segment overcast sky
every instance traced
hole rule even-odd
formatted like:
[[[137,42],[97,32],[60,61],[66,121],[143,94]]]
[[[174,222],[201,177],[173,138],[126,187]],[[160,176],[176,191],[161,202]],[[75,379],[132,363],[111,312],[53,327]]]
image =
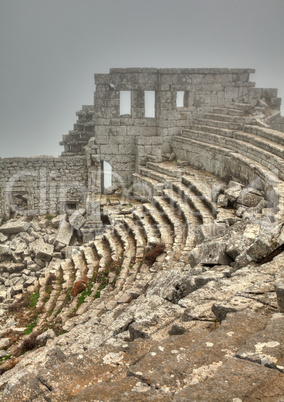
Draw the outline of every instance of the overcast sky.
[[[256,73],[250,77],[260,87],[278,88],[278,96],[284,98],[284,0],[0,0],[0,157],[14,156],[59,155],[62,150],[58,143],[63,135],[72,129],[76,119],[75,112],[81,109],[81,105],[93,103],[94,73],[107,73],[111,67],[225,67],[256,68]]]

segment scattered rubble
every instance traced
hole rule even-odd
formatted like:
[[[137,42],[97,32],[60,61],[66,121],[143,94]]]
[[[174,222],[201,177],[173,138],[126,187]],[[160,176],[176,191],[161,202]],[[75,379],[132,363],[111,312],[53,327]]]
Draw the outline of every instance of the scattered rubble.
[[[206,205],[211,215],[198,204],[204,221],[184,236],[182,219],[197,219],[192,215],[186,215],[185,206],[181,204],[180,217],[171,215],[165,204],[156,197],[156,205],[166,208],[159,215],[149,202],[145,204],[116,195],[101,199],[101,207],[109,223],[105,228],[105,232],[94,241],[81,245],[80,229],[85,225],[84,208],[68,214],[15,219],[0,226],[13,231],[1,236],[0,253],[0,318],[2,325],[0,332],[0,392],[3,401],[20,400],[23,395],[31,400],[91,400],[94,394],[101,400],[138,400],[212,400],[242,399],[249,395],[250,400],[265,398],[270,393],[277,402],[284,392],[282,377],[284,372],[283,349],[283,279],[284,253],[283,223],[267,220],[267,206],[262,194],[253,189],[245,192],[244,186],[231,182],[220,187],[226,200],[215,215],[208,201]],[[245,382],[245,375],[253,378],[253,382]]]

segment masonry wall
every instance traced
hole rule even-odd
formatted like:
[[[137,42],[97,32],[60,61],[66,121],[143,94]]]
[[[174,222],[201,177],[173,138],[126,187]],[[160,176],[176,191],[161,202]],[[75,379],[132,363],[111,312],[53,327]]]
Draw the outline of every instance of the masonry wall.
[[[57,158],[49,157],[21,158],[10,158],[0,159],[0,217],[5,214],[9,216],[9,213],[16,211],[21,214],[43,214],[47,213],[54,214],[79,205],[84,204],[87,192],[87,187],[88,183],[86,159],[84,156],[74,156],[72,157],[61,157]]]
[[[61,144],[65,147],[62,155],[66,156],[83,152],[89,138],[94,137],[100,149],[100,158],[112,164],[114,175],[114,182],[121,184],[127,184],[131,182],[131,174],[135,171],[136,151],[135,145],[138,137],[144,140],[146,145],[140,144],[140,149],[144,152],[156,154],[157,142],[153,137],[161,137],[159,150],[163,153],[171,153],[170,142],[172,137],[179,133],[181,129],[189,126],[193,119],[200,116],[214,107],[228,105],[235,101],[249,103],[256,106],[257,99],[262,97],[269,100],[274,105],[280,105],[281,100],[277,96],[277,89],[261,89],[255,88],[255,83],[249,80],[250,76],[256,70],[248,69],[175,69],[136,68],[128,69],[111,69],[109,74],[95,74],[96,90],[94,96],[94,106],[84,106],[81,112],[77,112],[78,120],[68,135],[64,135]],[[145,117],[145,91],[155,91],[155,117]],[[120,91],[131,91],[131,112],[126,115],[120,115]],[[183,92],[184,103],[181,107],[177,106],[177,92]]]

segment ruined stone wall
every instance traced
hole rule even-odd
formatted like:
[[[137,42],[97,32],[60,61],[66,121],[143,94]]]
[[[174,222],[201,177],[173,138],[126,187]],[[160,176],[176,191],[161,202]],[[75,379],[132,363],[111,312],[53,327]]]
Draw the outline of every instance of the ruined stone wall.
[[[86,106],[77,114],[79,118],[72,131],[65,135],[61,143],[64,147],[63,155],[72,155],[82,153],[88,139],[94,136],[99,148],[100,157],[111,164],[114,172],[113,180],[119,184],[129,184],[131,180],[131,175],[135,170],[136,165],[144,162],[144,154],[171,153],[170,141],[172,137],[178,134],[182,128],[188,127],[194,118],[199,117],[216,106],[227,106],[236,101],[248,103],[255,106],[258,98],[264,98],[280,109],[280,100],[275,89],[261,89],[255,88],[255,83],[249,81],[250,73],[255,73],[254,69],[166,69],[144,68],[129,68],[125,69],[111,69],[109,74],[95,74],[96,90],[94,96],[94,107]],[[155,91],[155,106],[154,117],[145,117],[145,91]],[[120,115],[120,99],[122,91],[130,91],[131,105],[129,114]],[[136,146],[137,138],[143,138],[144,144],[139,143],[138,152]],[[183,99],[181,105],[177,105],[177,96]],[[156,137],[161,137],[157,142]]]
[[[279,115],[280,116],[278,116],[271,121],[271,127],[275,130],[282,132],[284,132],[284,117]]]
[[[86,158],[83,156],[76,156],[72,157],[58,158],[48,157],[22,158],[10,158],[0,159],[0,217],[5,214],[9,216],[9,211],[17,211],[21,214],[34,214],[39,215],[47,213],[55,214],[84,203],[86,196],[88,183]]]

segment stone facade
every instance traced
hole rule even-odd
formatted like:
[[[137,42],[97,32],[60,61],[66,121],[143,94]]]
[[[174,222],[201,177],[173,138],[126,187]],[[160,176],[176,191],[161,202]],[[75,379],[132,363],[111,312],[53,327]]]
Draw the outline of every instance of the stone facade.
[[[57,158],[49,157],[23,158],[10,158],[0,159],[0,189],[1,193],[0,216],[9,215],[10,211],[19,213],[23,215],[42,215],[47,213],[56,214],[69,208],[73,209],[85,203],[88,190],[88,177],[87,162],[85,156],[75,156],[65,158],[61,157]]]
[[[62,139],[66,154],[59,158],[13,158],[0,160],[1,213],[10,220],[0,223],[0,397],[2,401],[24,400],[136,400],[178,401],[185,400],[243,401],[268,400],[280,401],[284,391],[283,321],[284,263],[284,133],[275,130],[274,124],[282,124],[276,90],[256,90],[248,80],[249,70],[193,70],[115,69],[108,75],[96,76],[97,87],[95,107],[83,107],[73,131]],[[101,194],[106,182],[103,160],[112,164],[114,185]],[[155,91],[155,110],[145,113],[144,98],[153,100],[153,93],[147,90]],[[62,212],[59,216],[18,216]],[[133,185],[126,190],[117,187],[133,181]]]
[[[110,70],[110,74],[95,74],[96,90],[94,94],[94,105],[86,105],[77,113],[78,119],[73,130],[63,137],[61,144],[65,148],[61,157],[19,158],[1,159],[0,184],[1,198],[0,217],[9,214],[10,209],[21,209],[23,213],[39,214],[59,212],[82,204],[86,206],[88,221],[93,223],[99,221],[99,206],[96,196],[104,191],[104,181],[103,162],[108,162],[112,168],[112,184],[124,187],[133,183],[133,173],[140,171],[138,166],[145,166],[148,160],[160,161],[164,158],[171,158],[173,149],[178,157],[187,150],[176,149],[176,136],[189,127],[192,123],[217,107],[230,107],[238,102],[257,113],[258,109],[265,111],[265,117],[271,128],[284,131],[283,117],[279,114],[281,99],[277,98],[277,90],[255,88],[255,84],[249,80],[252,69],[196,69],[116,68]],[[122,111],[122,98],[128,98],[129,106]],[[146,107],[148,96],[152,97],[150,114]],[[189,147],[190,159],[195,158]]]
[[[137,169],[137,165],[146,164],[146,155],[160,156],[161,153],[171,153],[171,138],[180,133],[182,128],[187,128],[193,120],[217,106],[227,106],[235,102],[242,102],[255,107],[259,99],[265,99],[272,109],[271,116],[277,125],[277,129],[284,128],[279,114],[281,99],[277,98],[277,89],[255,89],[255,83],[249,80],[250,73],[255,73],[254,69],[166,69],[144,68],[128,68],[126,69],[111,69],[109,74],[95,74],[96,90],[94,96],[94,106],[83,106],[82,110],[77,112],[78,120],[74,126],[74,130],[63,136],[62,144],[64,148],[63,156],[73,155],[82,153],[90,137],[94,137],[102,160],[109,162],[112,166],[114,175],[113,180],[119,184],[130,184],[132,180],[132,173]],[[155,101],[154,117],[145,117],[145,101],[146,91],[154,91]],[[130,91],[130,114],[120,114],[120,99],[122,91]],[[177,106],[177,97],[181,98],[181,103]]]

